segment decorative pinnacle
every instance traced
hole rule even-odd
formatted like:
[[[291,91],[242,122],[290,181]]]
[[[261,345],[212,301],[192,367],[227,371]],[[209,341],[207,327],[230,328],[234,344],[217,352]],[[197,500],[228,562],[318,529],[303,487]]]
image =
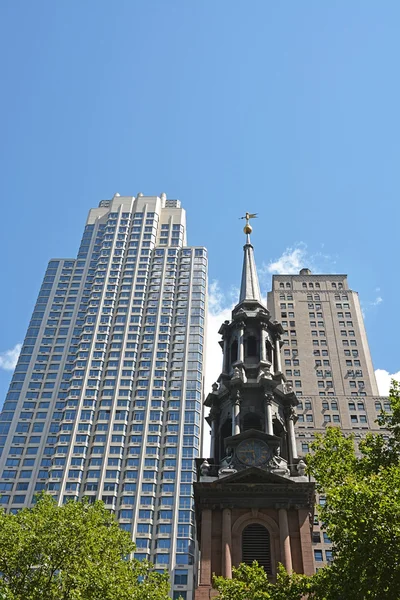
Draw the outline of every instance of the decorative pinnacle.
[[[246,301],[255,301],[261,304],[261,296],[257,272],[254,257],[253,247],[250,240],[250,233],[252,232],[252,228],[249,223],[250,219],[257,218],[257,213],[250,213],[246,212],[244,216],[239,218],[247,220],[244,228],[244,232],[246,235],[246,242],[243,248],[244,252],[244,256],[242,272],[241,290],[240,291],[239,303]]]
[[[252,230],[252,228],[249,222],[249,220],[253,218],[257,218],[257,213],[251,213],[247,212],[246,211],[245,216],[240,217],[239,219],[246,219],[246,224],[244,228],[243,229],[244,233],[247,235],[251,234]]]

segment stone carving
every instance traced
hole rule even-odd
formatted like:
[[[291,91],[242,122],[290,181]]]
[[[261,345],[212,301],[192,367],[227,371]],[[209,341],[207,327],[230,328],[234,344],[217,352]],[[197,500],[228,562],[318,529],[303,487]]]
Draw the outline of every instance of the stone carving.
[[[280,456],[280,447],[278,444],[273,450],[273,456],[271,460],[271,471],[277,474],[281,475],[285,477],[290,477],[290,471],[285,460]]]
[[[219,469],[218,474],[219,478],[225,477],[229,475],[231,475],[237,472],[237,470],[230,466],[226,466]]]
[[[242,378],[242,374],[240,369],[236,365],[233,370],[233,377],[234,379],[239,378],[241,379]]]
[[[243,372],[243,369],[238,366],[235,366],[233,369],[233,373],[232,380],[235,381],[239,381],[244,382],[245,380]]]
[[[218,392],[219,387],[217,382],[214,382],[212,385],[212,391],[214,394]]]
[[[202,476],[207,476],[209,473],[210,469],[210,465],[207,460],[208,459],[204,459],[204,460],[200,467],[200,472]]]
[[[297,465],[297,471],[299,476],[305,476],[306,472],[306,465],[305,463],[301,458]]]
[[[265,403],[268,405],[272,405],[273,399],[274,401],[274,397],[272,393],[266,393],[265,396]]]
[[[279,466],[280,466],[281,462],[280,451],[280,447],[278,444],[273,450],[273,457],[272,459],[273,463]]]
[[[241,400],[241,395],[239,390],[236,390],[232,399],[234,405],[239,405]]]
[[[272,380],[271,367],[271,365],[270,364],[266,364],[265,366],[261,368],[258,377],[258,381],[265,380]]]

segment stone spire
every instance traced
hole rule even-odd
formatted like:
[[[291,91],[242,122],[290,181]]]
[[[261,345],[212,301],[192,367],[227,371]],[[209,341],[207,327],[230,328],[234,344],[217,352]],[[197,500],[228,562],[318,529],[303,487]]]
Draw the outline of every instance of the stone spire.
[[[247,218],[246,226],[243,228],[246,235],[246,243],[243,248],[244,250],[244,255],[240,293],[239,304],[246,301],[255,301],[261,303],[261,296],[259,283],[254,256],[254,249],[250,241],[250,234],[252,230]],[[254,216],[246,213],[250,218]]]

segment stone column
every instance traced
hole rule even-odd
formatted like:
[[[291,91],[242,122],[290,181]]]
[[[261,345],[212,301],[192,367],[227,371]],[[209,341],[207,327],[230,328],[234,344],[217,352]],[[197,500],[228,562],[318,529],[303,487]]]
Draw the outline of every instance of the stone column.
[[[216,418],[214,414],[210,417],[212,418],[211,425],[211,430],[210,451],[210,456],[211,458],[215,458],[215,449],[216,429]]]
[[[211,509],[203,509],[201,516],[201,549],[200,572],[199,585],[207,585],[211,586],[212,581],[211,580],[212,573],[211,564],[212,531],[212,513]]]
[[[282,507],[279,511],[279,522],[280,536],[281,556],[282,562],[288,573],[292,573],[292,562],[290,542],[288,521],[287,510]]]
[[[273,430],[272,409],[272,399],[271,395],[267,394],[265,397],[265,430],[267,434],[273,435]]]
[[[291,458],[294,459],[298,458],[297,449],[296,439],[295,435],[294,424],[296,417],[296,415],[293,407],[291,407],[287,420],[289,435]]]
[[[312,575],[314,572],[314,567],[313,554],[312,541],[310,532],[311,530],[310,523],[309,508],[301,508],[298,512],[299,525],[300,531],[300,540],[302,557],[303,569],[304,574],[308,575]]]
[[[262,361],[266,361],[267,357],[266,356],[266,335],[265,326],[266,325],[262,324],[260,332],[260,360]]]
[[[240,394],[239,390],[237,390],[233,399],[232,408],[232,435],[236,435],[240,433]]]
[[[244,323],[242,322],[238,324],[240,328],[239,331],[239,335],[238,354],[238,360],[243,363],[244,361]]]
[[[229,358],[228,353],[229,355],[228,346],[228,340],[225,333],[225,335],[223,341],[223,373],[228,373]]]
[[[232,569],[231,546],[232,542],[231,537],[231,510],[228,508],[224,508],[222,514],[222,575],[226,578],[232,578]]]
[[[271,357],[271,371],[274,375],[276,371],[275,364],[276,366],[276,361],[275,354],[274,350],[272,348]]]
[[[281,358],[280,347],[280,341],[278,338],[275,342],[275,373],[280,372],[282,372]]]

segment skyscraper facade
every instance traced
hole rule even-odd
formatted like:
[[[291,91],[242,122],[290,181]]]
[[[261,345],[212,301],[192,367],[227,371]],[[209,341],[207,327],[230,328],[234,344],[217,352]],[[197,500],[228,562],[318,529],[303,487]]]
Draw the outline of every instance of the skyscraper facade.
[[[159,197],[123,197],[116,194],[112,200],[104,200],[90,211],[76,259],[54,259],[49,262],[0,418],[0,503],[11,512],[30,505],[39,491],[46,489],[61,503],[71,499],[100,498],[115,512],[122,527],[130,532],[137,545],[137,558],[149,558],[159,569],[169,569],[172,575],[173,597],[193,598],[195,549],[192,489],[196,459],[199,455],[202,423],[203,351],[206,313],[207,253],[203,247],[187,247],[185,213],[178,200],[168,200],[164,193]]]
[[[379,397],[358,294],[349,288],[346,275],[314,275],[307,269],[302,269],[298,275],[274,275],[272,283],[272,290],[268,295],[268,307],[272,315],[281,322],[283,327],[282,370],[287,382],[293,389],[300,402],[297,408],[297,422],[295,428],[298,454],[304,456],[308,451],[315,434],[324,432],[327,426],[338,426],[346,433],[353,433],[358,440],[368,431],[379,431],[376,419],[382,408],[390,409],[387,399]],[[330,541],[322,530],[316,515],[313,534],[315,564],[317,568],[329,562],[332,556]]]

